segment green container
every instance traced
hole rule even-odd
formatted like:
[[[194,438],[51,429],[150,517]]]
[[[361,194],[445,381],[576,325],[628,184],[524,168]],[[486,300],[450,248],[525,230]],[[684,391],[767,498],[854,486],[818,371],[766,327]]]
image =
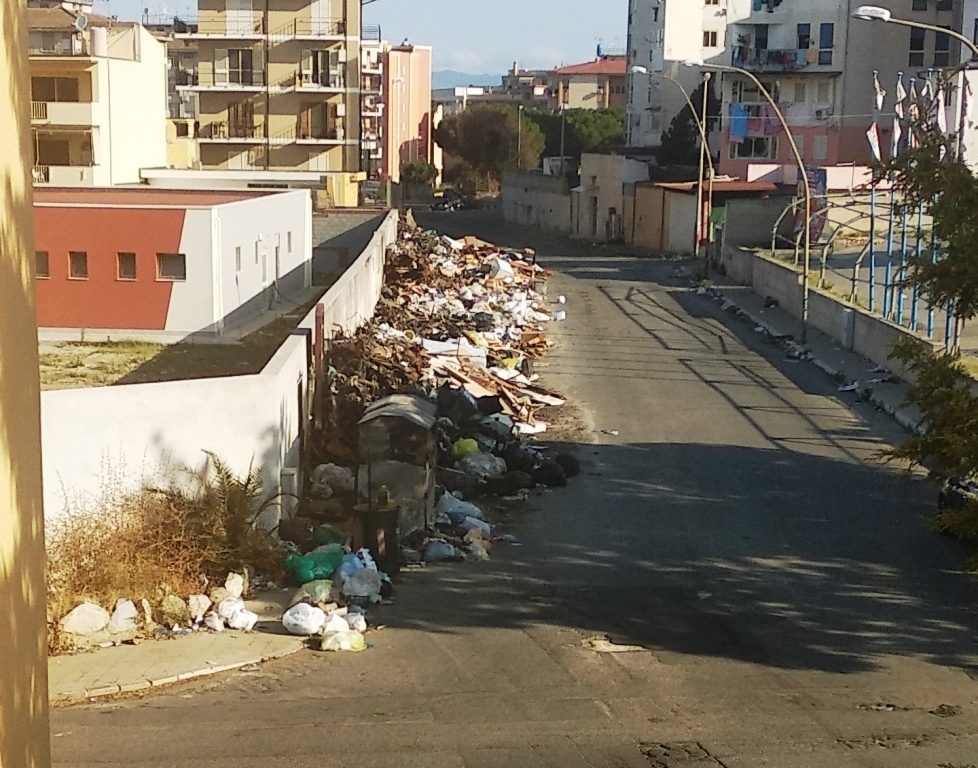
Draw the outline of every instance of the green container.
[[[379,569],[392,577],[399,573],[400,563],[400,548],[399,507],[395,505],[385,509],[375,509],[371,512],[363,508],[360,512],[360,518],[365,545],[375,560]]]

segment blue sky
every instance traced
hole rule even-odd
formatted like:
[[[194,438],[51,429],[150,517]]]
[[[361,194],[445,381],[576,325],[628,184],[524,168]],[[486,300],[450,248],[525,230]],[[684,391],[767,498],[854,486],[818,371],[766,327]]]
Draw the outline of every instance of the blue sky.
[[[503,73],[518,59],[524,68],[549,68],[557,65],[582,62],[592,58],[599,39],[624,46],[627,34],[627,0],[378,0],[364,7],[364,23],[381,25],[385,39],[398,44],[407,37],[411,42],[434,46],[435,70],[453,69],[476,74]],[[138,20],[145,6],[154,14],[166,9],[169,14],[181,14],[196,6],[196,0],[96,0],[95,12],[131,20]]]

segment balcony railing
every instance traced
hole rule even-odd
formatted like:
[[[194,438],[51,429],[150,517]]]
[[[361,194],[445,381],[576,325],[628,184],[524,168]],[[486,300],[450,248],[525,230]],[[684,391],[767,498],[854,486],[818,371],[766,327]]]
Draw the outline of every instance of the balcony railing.
[[[252,18],[226,18],[222,20],[206,20],[199,22],[195,32],[177,33],[176,37],[201,38],[199,37],[218,39],[250,38],[264,36],[265,32],[264,19],[259,14]]]
[[[319,89],[324,88],[336,90],[346,90],[346,84],[345,73],[342,69],[331,72],[323,72],[319,73],[309,72],[301,72],[297,71],[295,74],[295,83],[297,88],[304,89]]]
[[[203,124],[198,133],[198,139],[207,140],[223,140],[232,142],[237,139],[260,140],[266,138],[263,125],[251,125],[244,123],[220,121]]]
[[[802,70],[812,65],[808,60],[808,49],[757,49],[741,47],[733,49],[732,58],[733,66],[753,71],[766,72],[785,72]]]
[[[37,101],[31,101],[31,121],[49,124],[50,128],[58,125],[85,126],[94,125],[97,121],[93,103],[81,101],[55,101],[51,102]]]
[[[32,183],[37,184],[50,184],[58,186],[90,185],[94,183],[94,167],[79,165],[68,166],[56,165],[35,165],[32,169]]]
[[[198,73],[180,69],[176,69],[174,75],[175,86],[194,86],[199,84],[199,77]]]
[[[277,39],[306,38],[326,38],[330,37],[341,38],[346,36],[346,22],[324,18],[322,19],[294,19],[278,28],[271,31],[270,36]]]
[[[55,36],[48,38],[31,34],[28,45],[29,56],[42,57],[46,56],[55,57],[68,57],[72,56],[87,57],[91,55],[91,49],[88,40],[80,33],[74,33],[61,36]]]
[[[47,102],[43,102],[31,101],[31,120],[47,120],[48,118]]]
[[[198,74],[193,78],[193,83],[185,87],[192,88],[202,88],[226,89],[231,90],[249,88],[264,88],[265,82],[265,73],[261,70],[231,70],[217,76],[213,73]]]

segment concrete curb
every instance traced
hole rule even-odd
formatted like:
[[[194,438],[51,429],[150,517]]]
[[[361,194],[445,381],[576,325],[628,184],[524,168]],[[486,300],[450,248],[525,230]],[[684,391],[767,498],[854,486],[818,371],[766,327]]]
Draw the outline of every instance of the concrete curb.
[[[895,420],[902,428],[911,433],[920,434],[919,423],[907,409],[889,404],[879,397],[872,385],[867,384],[863,389],[868,395],[868,401],[875,407]],[[710,296],[721,301],[726,302],[749,319],[755,326],[762,329],[765,334],[772,338],[784,338],[785,334],[775,331],[765,319],[757,316],[717,289],[706,292]],[[844,386],[855,382],[841,371],[817,357],[813,356],[808,350],[796,344],[798,350],[805,350],[801,358],[809,362],[832,379]]]
[[[298,639],[294,646],[266,654],[262,656],[225,665],[208,666],[195,670],[171,676],[155,679],[141,680],[133,683],[105,685],[83,690],[50,695],[51,704],[69,704],[101,697],[153,689],[196,678],[208,676],[288,656],[300,651],[306,646]]]

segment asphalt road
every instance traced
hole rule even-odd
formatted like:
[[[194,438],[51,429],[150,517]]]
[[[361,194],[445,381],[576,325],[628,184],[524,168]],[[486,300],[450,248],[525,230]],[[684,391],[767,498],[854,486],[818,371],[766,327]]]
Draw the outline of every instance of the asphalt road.
[[[622,257],[612,248],[591,248],[492,223],[482,214],[462,213],[423,219],[446,229],[539,248],[543,262],[559,270],[551,292],[566,294],[568,314],[558,350],[538,370],[582,407],[582,423],[565,433],[586,465],[571,487],[542,496],[542,508],[515,524],[523,547],[494,550],[492,561],[434,568],[407,577],[370,650],[356,655],[302,653],[252,672],[226,675],[152,697],[55,711],[53,725],[56,765],[76,768],[138,766],[351,766],[502,767],[653,766],[660,768],[968,767],[978,761],[978,640],[974,580],[955,572],[962,554],[920,521],[932,509],[932,491],[872,461],[876,452],[901,434],[884,416],[848,406],[819,371],[790,362],[707,299],[690,292],[672,264]],[[633,653],[597,653],[581,643],[597,634],[641,648]]]

